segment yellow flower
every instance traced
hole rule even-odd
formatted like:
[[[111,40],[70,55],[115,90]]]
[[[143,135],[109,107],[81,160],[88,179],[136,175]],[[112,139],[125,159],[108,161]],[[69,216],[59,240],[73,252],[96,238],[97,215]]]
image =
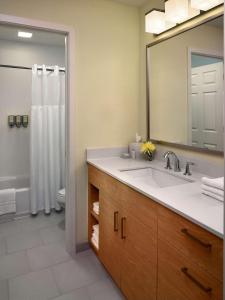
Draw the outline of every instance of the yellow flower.
[[[153,152],[156,150],[156,146],[151,142],[149,141],[144,142],[141,146],[141,151],[142,153]]]

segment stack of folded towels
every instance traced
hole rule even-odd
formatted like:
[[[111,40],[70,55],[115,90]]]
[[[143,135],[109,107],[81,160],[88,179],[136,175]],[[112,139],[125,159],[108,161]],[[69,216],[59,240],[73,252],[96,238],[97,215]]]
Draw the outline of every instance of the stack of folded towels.
[[[224,177],[217,178],[211,179],[212,178],[203,177],[202,180],[202,193],[206,195],[214,198],[220,201],[224,201]]]
[[[94,202],[93,205],[93,210],[98,216],[99,214],[99,202]]]
[[[98,249],[99,249],[99,224],[97,224],[93,226],[93,231],[92,235],[91,240],[94,246]]]

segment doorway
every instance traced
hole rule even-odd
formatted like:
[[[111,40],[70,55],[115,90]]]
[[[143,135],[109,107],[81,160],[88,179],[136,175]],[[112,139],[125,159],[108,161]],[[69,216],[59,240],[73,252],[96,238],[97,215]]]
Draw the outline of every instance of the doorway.
[[[65,138],[65,150],[66,156],[65,177],[66,199],[66,222],[65,226],[66,238],[66,246],[67,250],[70,254],[75,255],[76,249],[76,233],[75,224],[76,214],[75,209],[76,205],[74,199],[76,199],[75,194],[75,138],[73,133],[75,126],[74,117],[75,113],[74,92],[74,84],[70,84],[74,79],[74,36],[73,29],[62,25],[47,23],[49,22],[44,22],[4,15],[0,15],[0,24],[10,26],[24,27],[28,30],[40,30],[47,33],[58,33],[66,36],[65,66],[66,70],[66,97],[65,110],[66,120],[65,129],[66,133]]]
[[[208,53],[210,52],[204,53],[199,51],[197,52],[191,51],[190,55],[189,70],[189,90],[188,95],[189,117],[188,133],[189,139],[189,145],[212,150],[223,151],[224,146],[223,137],[224,132],[223,115],[224,103],[223,105],[224,87],[224,77],[223,73],[224,65],[222,56]]]

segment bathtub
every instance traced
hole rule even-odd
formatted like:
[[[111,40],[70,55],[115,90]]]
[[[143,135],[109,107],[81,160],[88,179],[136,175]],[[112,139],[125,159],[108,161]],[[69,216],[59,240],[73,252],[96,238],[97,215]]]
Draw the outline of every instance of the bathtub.
[[[24,176],[20,175],[22,176],[14,176],[0,177],[0,190],[2,189],[15,188],[16,190],[16,216],[18,216],[25,215],[30,213],[30,189],[29,176]]]

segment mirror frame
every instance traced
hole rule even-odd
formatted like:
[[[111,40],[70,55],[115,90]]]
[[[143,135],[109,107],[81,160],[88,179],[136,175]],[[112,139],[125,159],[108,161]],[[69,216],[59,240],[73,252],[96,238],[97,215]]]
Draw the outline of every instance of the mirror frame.
[[[148,61],[148,49],[153,46],[171,38],[178,35],[190,30],[210,21],[219,17],[224,16],[224,4],[222,4],[189,20],[159,35],[153,35],[153,41],[146,45],[146,109],[147,139],[153,141],[154,143],[163,145],[167,146],[171,146],[176,148],[189,150],[197,152],[202,152],[215,155],[224,156],[224,151],[219,151],[208,149],[201,148],[188,145],[172,143],[172,142],[151,139],[150,132],[150,105],[151,101],[150,96],[149,78]]]

